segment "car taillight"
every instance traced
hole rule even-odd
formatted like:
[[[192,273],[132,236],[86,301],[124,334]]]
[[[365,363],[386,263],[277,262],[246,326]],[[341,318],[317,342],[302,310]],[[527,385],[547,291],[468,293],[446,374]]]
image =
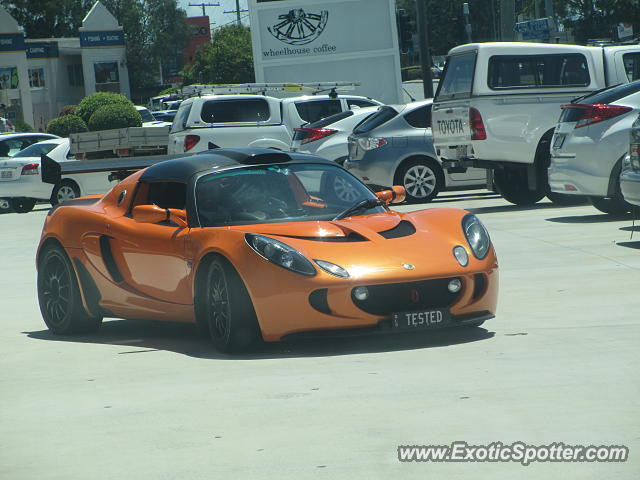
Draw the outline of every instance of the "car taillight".
[[[474,108],[469,108],[469,122],[471,133],[471,140],[484,140],[487,138],[486,131],[480,112]]]
[[[30,163],[32,164],[27,164],[23,166],[21,173],[21,175],[38,175],[39,171],[39,164],[37,163]]]
[[[377,137],[371,137],[367,138],[361,138],[357,140],[361,148],[368,151],[384,146],[388,143],[385,138]]]
[[[582,114],[578,119],[574,128],[579,128],[612,118],[619,116],[632,110],[632,107],[614,105],[600,104],[589,105],[583,104],[575,104],[577,105],[565,106],[568,108],[584,110]]]
[[[338,130],[325,128],[308,128],[302,127],[300,128],[295,128],[294,139],[301,141],[301,145],[303,145],[329,136],[338,132]]]
[[[200,137],[197,135],[187,135],[184,140],[184,152],[188,151],[196,146],[200,140]]]

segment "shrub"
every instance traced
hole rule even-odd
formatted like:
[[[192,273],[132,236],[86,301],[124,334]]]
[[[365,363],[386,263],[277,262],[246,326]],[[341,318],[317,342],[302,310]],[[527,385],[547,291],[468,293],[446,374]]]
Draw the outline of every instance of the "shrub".
[[[98,92],[84,98],[77,107],[75,114],[79,116],[89,125],[91,116],[100,108],[104,106],[117,104],[124,105],[129,105],[133,107],[133,103],[124,96],[120,94],[108,92]]]
[[[21,120],[17,120],[13,122],[15,130],[16,133],[23,132],[34,132],[35,130],[31,125]]]
[[[46,128],[46,132],[55,135],[62,137],[67,137],[72,133],[79,133],[88,131],[87,125],[79,116],[72,114],[66,114],[66,115],[55,118],[49,122]]]
[[[142,120],[140,115],[132,104],[127,105],[119,104],[114,105],[105,105],[96,110],[91,117],[88,124],[89,129],[93,131],[132,127],[138,127],[142,125]]]
[[[66,105],[60,109],[58,117],[59,116],[60,117],[71,114],[76,114],[76,110],[78,106],[79,105]]]

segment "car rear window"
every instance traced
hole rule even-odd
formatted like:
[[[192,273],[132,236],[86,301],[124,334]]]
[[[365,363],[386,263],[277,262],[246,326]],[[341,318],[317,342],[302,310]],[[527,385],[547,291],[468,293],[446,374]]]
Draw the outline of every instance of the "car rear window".
[[[612,87],[582,98],[576,103],[589,104],[607,104],[614,103],[629,95],[636,93],[640,90],[640,81],[635,81],[633,82]]]
[[[307,122],[314,122],[338,113],[342,111],[342,108],[340,100],[316,100],[314,101],[306,101],[296,102],[295,105],[300,118]]]
[[[510,88],[535,88],[587,86],[590,82],[590,78],[586,58],[581,54],[555,54],[551,55],[492,56],[489,60],[488,87],[495,90]]]
[[[361,122],[354,128],[353,133],[356,134],[366,133],[383,124],[390,120],[398,115],[398,112],[393,108],[389,106],[383,106],[376,112]]]
[[[377,103],[365,100],[357,99],[349,99],[348,97],[347,102],[349,108],[358,107],[363,108],[380,105]]]
[[[42,155],[47,154],[56,147],[59,145],[56,143],[36,143],[20,151],[13,156],[14,158],[19,157],[39,157]]]
[[[436,95],[436,99],[440,101],[457,98],[466,98],[470,96],[472,88],[476,57],[476,52],[472,52],[459,55],[451,56],[447,61]]]
[[[637,80],[640,80],[640,53],[627,53],[623,55],[623,61],[626,74],[629,82]]]
[[[217,100],[207,101],[202,105],[201,118],[204,122],[211,123],[231,123],[267,121],[270,117],[269,105],[266,100],[259,98],[253,99]]]
[[[426,128],[431,127],[431,104],[419,108],[415,109],[415,110],[404,115],[404,117],[408,124],[415,128]]]
[[[187,103],[180,106],[173,121],[171,128],[171,132],[176,132],[185,130],[190,112],[194,103]]]
[[[317,121],[306,125],[306,127],[311,128],[324,128],[329,125],[349,117],[355,113],[351,110],[347,110],[336,114],[335,114]]]

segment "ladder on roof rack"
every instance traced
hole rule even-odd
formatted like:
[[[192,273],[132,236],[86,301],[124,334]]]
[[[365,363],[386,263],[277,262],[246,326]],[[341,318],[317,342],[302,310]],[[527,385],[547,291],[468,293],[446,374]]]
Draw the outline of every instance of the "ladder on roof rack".
[[[209,85],[197,84],[187,86],[182,88],[182,96],[187,97],[209,95],[240,94],[259,94],[266,95],[267,92],[296,93],[306,93],[317,94],[323,92],[350,91],[361,85],[359,82],[338,81],[336,82],[291,83],[255,83],[233,84],[213,84]]]

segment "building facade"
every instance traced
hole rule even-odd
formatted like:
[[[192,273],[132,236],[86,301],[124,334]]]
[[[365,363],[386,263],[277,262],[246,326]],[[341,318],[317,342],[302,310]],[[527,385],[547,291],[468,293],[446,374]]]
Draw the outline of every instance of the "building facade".
[[[39,131],[44,131],[48,122],[57,116],[60,109],[65,105],[78,104],[82,98],[97,91],[106,91],[120,93],[130,98],[129,77],[126,62],[125,37],[123,30],[113,15],[98,0],[84,18],[77,38],[25,39],[24,30],[7,11],[0,7],[0,104],[5,105],[0,110],[0,115],[12,120],[23,120]]]

